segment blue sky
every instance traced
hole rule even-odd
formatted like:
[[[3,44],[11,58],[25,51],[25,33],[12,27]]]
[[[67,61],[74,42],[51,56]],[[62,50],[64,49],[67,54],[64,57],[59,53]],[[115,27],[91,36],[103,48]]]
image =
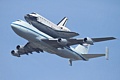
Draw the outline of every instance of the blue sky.
[[[67,1],[61,0],[50,0],[52,1],[44,0],[24,0],[26,1],[21,0],[15,1],[17,0],[1,0],[0,3],[0,21],[1,25],[0,34],[1,38],[0,39],[0,80],[120,80],[120,58],[119,60],[120,54],[119,48],[120,46],[120,29],[120,0],[71,0]],[[107,62],[104,57],[93,59],[87,62],[83,61],[79,61],[73,62],[73,66],[71,68],[68,64],[68,60],[55,55],[50,54],[46,52],[38,54],[39,53],[35,53],[32,55],[27,56],[25,55],[20,58],[15,57],[10,54],[11,50],[15,49],[15,48],[18,44],[23,45],[27,43],[27,41],[20,37],[15,34],[11,28],[10,25],[14,20],[20,19],[24,20],[24,15],[32,12],[36,12],[47,18],[53,22],[57,24],[64,16],[68,17],[69,20],[67,24],[67,27],[73,31],[77,31],[80,35],[76,38],[88,37],[86,36],[93,37],[100,37],[113,36],[117,38],[119,38],[117,40],[99,43],[97,43],[93,46],[91,46],[89,53],[104,53],[105,51],[105,47],[108,46],[110,50],[109,60]]]

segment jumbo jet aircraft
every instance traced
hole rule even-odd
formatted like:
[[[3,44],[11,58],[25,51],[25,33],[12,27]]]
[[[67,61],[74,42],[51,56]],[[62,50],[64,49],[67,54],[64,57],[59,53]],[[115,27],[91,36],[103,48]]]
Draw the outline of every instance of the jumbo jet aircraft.
[[[69,38],[74,37],[78,35],[79,35],[79,34],[75,32],[71,32],[66,26],[67,20],[68,20],[67,17],[64,17],[57,25],[47,19],[40,15],[36,13],[29,13],[31,14],[26,14],[24,17],[26,21],[30,24],[31,24],[39,30],[53,37],[54,38],[67,38],[65,39]]]
[[[88,38],[90,37],[77,39],[73,38],[66,39],[62,38],[54,38],[47,34],[37,29],[33,26],[26,22],[21,20],[16,20],[18,21],[12,22],[11,26],[15,33],[21,37],[27,40],[29,42],[27,43],[26,44],[22,46],[23,45],[18,45],[16,48],[16,50],[12,50],[11,53],[13,56],[20,57],[20,56],[26,54],[27,56],[30,52],[32,55],[32,52],[39,52],[37,53],[45,51],[52,54],[55,54],[61,57],[69,59],[70,66],[72,66],[72,61],[81,60],[88,61],[89,59],[103,56],[107,56],[105,57],[108,58],[108,49],[106,49],[106,53],[104,54],[88,54],[88,50],[90,45],[92,45],[96,42],[106,41],[108,40],[112,40],[116,38],[112,37],[96,38]],[[79,45],[75,48],[73,48],[70,46],[78,44]]]

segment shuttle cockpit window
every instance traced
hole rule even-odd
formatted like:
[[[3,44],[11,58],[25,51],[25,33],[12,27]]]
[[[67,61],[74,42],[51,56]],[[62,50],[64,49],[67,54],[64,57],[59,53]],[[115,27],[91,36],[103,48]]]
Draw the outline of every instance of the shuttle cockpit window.
[[[20,21],[22,20],[18,20],[16,21]]]
[[[37,14],[34,12],[30,13],[33,14]]]

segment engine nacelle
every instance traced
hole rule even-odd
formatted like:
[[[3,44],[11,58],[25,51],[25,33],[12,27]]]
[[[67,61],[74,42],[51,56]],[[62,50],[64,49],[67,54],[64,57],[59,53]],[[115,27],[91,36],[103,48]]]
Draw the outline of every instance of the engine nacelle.
[[[15,56],[20,57],[20,53],[19,55],[18,50],[12,50],[11,53],[14,57]]]
[[[19,50],[25,49],[24,48],[24,46],[20,45],[17,45],[16,49]]]
[[[91,38],[87,37],[86,39],[85,37],[83,42],[85,42],[85,43],[93,45],[93,40]]]
[[[67,45],[68,41],[66,39],[62,39],[60,38],[56,41],[61,45]]]

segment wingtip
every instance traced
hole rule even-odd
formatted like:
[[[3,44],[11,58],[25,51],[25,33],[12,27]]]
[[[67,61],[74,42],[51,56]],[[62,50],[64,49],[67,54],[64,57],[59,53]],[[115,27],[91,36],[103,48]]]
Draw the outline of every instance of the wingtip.
[[[76,33],[76,35],[81,35],[78,33]]]
[[[118,38],[112,37],[112,39],[116,39]]]

